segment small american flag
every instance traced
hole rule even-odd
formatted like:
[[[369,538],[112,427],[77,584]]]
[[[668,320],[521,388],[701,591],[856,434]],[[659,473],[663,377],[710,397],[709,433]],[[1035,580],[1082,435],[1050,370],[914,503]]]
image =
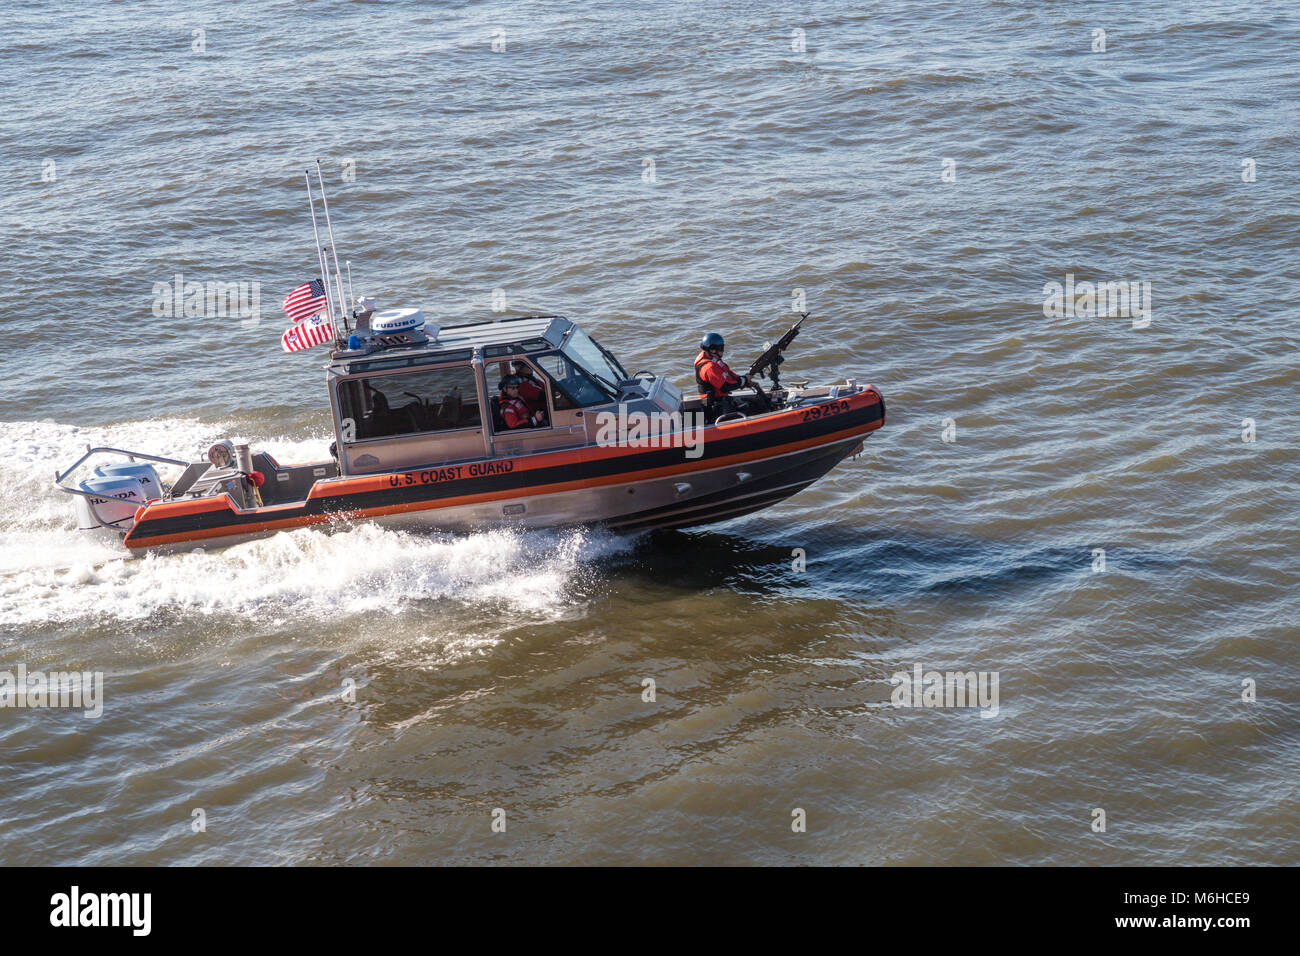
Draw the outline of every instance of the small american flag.
[[[323,313],[318,313],[310,318],[296,324],[285,331],[282,337],[282,347],[285,352],[297,352],[327,342],[333,342],[336,337],[334,327],[328,316]]]
[[[283,301],[283,309],[290,320],[295,323],[326,308],[327,302],[322,281],[318,279],[313,279],[290,292]]]

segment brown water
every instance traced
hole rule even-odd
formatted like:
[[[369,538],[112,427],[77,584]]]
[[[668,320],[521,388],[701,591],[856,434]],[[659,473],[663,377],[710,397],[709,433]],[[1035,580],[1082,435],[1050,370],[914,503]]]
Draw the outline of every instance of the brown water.
[[[37,3],[5,3],[0,114],[0,324],[11,360],[0,400],[0,669],[103,671],[103,714],[0,708],[2,863],[1300,863],[1300,674],[1297,617],[1296,149],[1300,20],[1285,6],[1128,4],[881,4],[856,12],[826,3],[479,4],[444,12],[406,3],[137,4],[56,21]],[[321,456],[329,440],[320,354],[282,355],[278,300],[314,268],[301,168],[322,156],[339,240],[361,290],[444,323],[490,318],[493,289],[506,289],[508,312],[563,311],[634,366],[687,380],[698,336],[716,328],[743,360],[786,325],[795,288],[813,312],[785,367],[796,378],[874,381],[886,394],[890,418],[859,459],[770,511],[699,531],[621,538],[596,530],[442,536],[357,528],[299,531],[217,552],[136,558],[74,531],[71,508],[49,479],[92,441],[189,456],[216,438],[241,433],[286,461]],[[193,281],[261,282],[263,320],[154,317],[154,287],[180,272]],[[998,673],[998,709],[893,708],[890,676],[922,669]],[[1075,280],[1151,282],[1151,320],[1044,315],[1045,284]]]

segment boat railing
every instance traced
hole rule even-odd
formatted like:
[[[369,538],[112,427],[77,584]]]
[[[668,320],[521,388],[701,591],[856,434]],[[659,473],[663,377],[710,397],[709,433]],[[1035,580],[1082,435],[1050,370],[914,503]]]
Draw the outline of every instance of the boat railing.
[[[88,459],[100,453],[125,455],[131,462],[138,459],[185,467],[190,462],[123,449],[104,446],[92,447],[87,445],[87,451],[69,467],[60,473],[56,468],[55,477],[56,487],[67,493],[94,500],[101,499],[103,495],[86,491],[82,489],[65,485],[64,481],[78,469]]]

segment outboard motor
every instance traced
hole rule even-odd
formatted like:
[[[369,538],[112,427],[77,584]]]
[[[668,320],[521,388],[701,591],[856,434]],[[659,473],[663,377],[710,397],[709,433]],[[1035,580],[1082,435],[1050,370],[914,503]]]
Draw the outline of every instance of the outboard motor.
[[[98,466],[94,470],[95,476],[133,477],[139,480],[146,501],[162,498],[162,486],[155,468],[152,464],[137,462],[131,462]]]
[[[127,469],[127,473],[97,474],[81,482],[80,488],[97,496],[93,499],[80,496],[75,496],[75,507],[79,530],[93,530],[106,524],[121,526],[132,519],[139,508],[150,500],[161,496],[161,487],[154,469],[149,465],[100,466],[95,472],[108,472],[113,469]]]

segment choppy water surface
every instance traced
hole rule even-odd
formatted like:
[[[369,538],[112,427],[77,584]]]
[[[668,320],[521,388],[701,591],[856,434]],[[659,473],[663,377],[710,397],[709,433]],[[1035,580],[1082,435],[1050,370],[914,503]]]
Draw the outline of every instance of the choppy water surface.
[[[9,358],[0,409],[0,668],[103,670],[104,715],[0,709],[4,863],[1300,863],[1300,667],[1297,663],[1296,156],[1300,16],[1283,4],[1073,4],[485,3],[444,10],[413,3],[109,4],[88,17],[5,0],[0,38],[0,324]],[[626,359],[687,380],[698,334],[717,328],[742,360],[782,329],[796,288],[812,312],[786,374],[833,382],[851,374],[883,388],[891,415],[860,457],[778,508],[704,530],[622,538],[597,531],[422,536],[364,526],[288,533],[221,551],[136,558],[74,532],[71,507],[49,481],[88,444],[107,441],[185,456],[235,433],[289,461],[322,455],[329,439],[319,354],[282,355],[277,302],[314,267],[301,167],[323,158],[337,234],[360,289],[443,322],[490,318],[492,290],[506,289],[509,312],[563,311]],[[923,668],[998,672],[1000,711],[891,708],[891,673]],[[266,321],[154,316],[154,287],[179,273],[193,281],[260,282]],[[1152,321],[1043,314],[1044,285],[1076,280],[1151,282]]]

